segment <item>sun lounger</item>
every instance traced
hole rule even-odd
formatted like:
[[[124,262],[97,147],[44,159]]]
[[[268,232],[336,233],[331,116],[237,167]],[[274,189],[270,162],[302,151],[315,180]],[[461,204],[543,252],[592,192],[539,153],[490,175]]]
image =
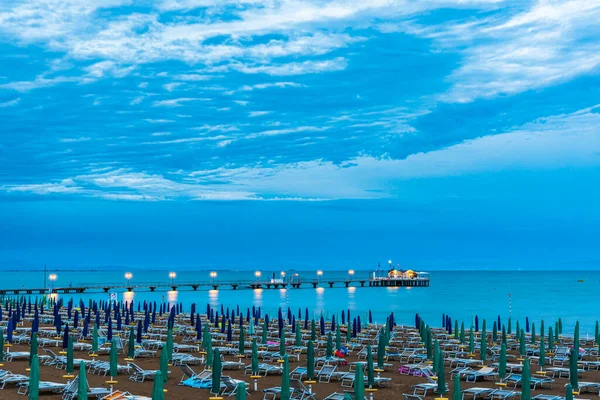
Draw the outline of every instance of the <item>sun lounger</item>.
[[[466,395],[472,396],[471,398],[472,400],[476,400],[477,396],[481,396],[479,397],[484,398],[495,389],[490,388],[474,387],[470,388],[469,388],[462,391],[462,398],[463,400],[468,396]]]
[[[594,382],[578,382],[579,388],[580,393],[585,391],[588,392],[595,392],[599,394],[600,396],[600,383]]]
[[[305,367],[296,367],[292,372],[291,370],[290,377],[291,379],[295,379],[300,380],[304,378],[304,377],[307,373],[307,368]]]
[[[135,382],[144,382],[145,379],[149,378],[153,379],[156,374],[160,370],[146,370],[140,367],[136,363],[130,362],[127,364],[132,368],[132,372],[129,377],[129,379]]]
[[[488,394],[488,398],[491,399],[502,399],[500,400],[508,399],[514,397],[520,396],[520,392],[517,392],[513,390],[501,389],[496,389],[494,390]]]
[[[212,371],[208,370],[204,370],[197,374],[189,365],[179,365],[180,370],[184,373],[179,383],[181,385],[185,381],[191,378],[203,382],[208,381],[212,379]]]
[[[134,395],[128,392],[120,391],[116,391],[106,396],[101,398],[101,400],[152,400],[150,397]]]
[[[545,377],[544,378],[531,376],[530,383],[533,390],[535,390],[538,386],[543,387],[545,386],[552,389],[552,385],[555,381],[553,379]],[[522,380],[522,374],[511,374],[506,376],[503,382],[508,383],[513,383],[515,389],[521,382]]]
[[[62,392],[66,385],[67,384],[45,381],[39,381],[39,392],[43,393],[44,392],[58,393]],[[29,391],[29,381],[20,383],[17,392],[19,394],[27,395]]]
[[[265,363],[259,363],[258,366],[259,370],[258,371],[259,375],[262,374],[263,376],[267,376],[269,374],[281,374],[283,369],[281,366],[278,366]],[[247,374],[252,373],[252,367],[253,366],[249,365],[244,368],[244,373]]]
[[[9,373],[3,375],[0,379],[0,385],[1,383],[0,389],[4,389],[7,384],[18,384],[29,381],[29,377],[21,374],[14,374],[9,372]]]
[[[466,381],[474,383],[479,379],[491,379],[496,380],[500,374],[496,373],[493,368],[489,367],[485,367],[478,370],[469,369],[469,370],[462,371],[459,375],[464,376]]]
[[[77,376],[68,384],[67,384],[63,391],[63,400],[72,400],[78,397],[78,392],[79,376]],[[99,398],[110,394],[110,390],[106,388],[102,387],[90,387],[89,382],[88,383],[88,397],[92,397]]]
[[[316,374],[318,382],[325,382],[329,383],[333,377],[334,378],[341,379],[346,373],[337,371],[337,365],[324,365],[318,370]]]
[[[244,382],[239,380],[235,380],[228,376],[222,376],[221,381],[221,386],[222,390],[221,395],[223,396],[227,396],[231,397],[236,395],[239,388],[239,383]],[[246,394],[249,395],[248,389],[249,385],[247,382],[245,386],[246,388]]]
[[[15,360],[22,360],[29,359],[30,355],[30,353],[26,351],[20,351],[18,352],[6,352],[4,355],[5,360],[11,362]]]

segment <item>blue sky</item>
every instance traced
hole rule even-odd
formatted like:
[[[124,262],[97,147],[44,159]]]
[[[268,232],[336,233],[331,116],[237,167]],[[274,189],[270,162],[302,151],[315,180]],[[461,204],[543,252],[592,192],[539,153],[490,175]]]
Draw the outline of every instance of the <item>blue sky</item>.
[[[600,189],[600,4],[596,1],[512,1],[490,0],[357,1],[197,0],[133,1],[30,0],[0,3],[0,217],[0,265],[176,265],[188,267],[287,263],[298,267],[363,265],[392,257],[426,267],[467,266],[600,266],[600,255],[592,239],[598,235]]]

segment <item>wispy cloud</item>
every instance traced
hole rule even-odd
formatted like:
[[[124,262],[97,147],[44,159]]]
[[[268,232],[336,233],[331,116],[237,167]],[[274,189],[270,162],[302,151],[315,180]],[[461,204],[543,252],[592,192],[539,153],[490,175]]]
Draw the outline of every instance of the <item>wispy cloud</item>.
[[[267,115],[273,113],[270,111],[252,111],[249,113],[249,117],[258,117]]]
[[[155,101],[152,104],[153,107],[179,107],[183,105],[183,103],[199,101],[209,101],[212,99],[208,98],[176,98],[174,99],[169,99],[165,100]]]
[[[22,98],[15,98],[15,99],[4,102],[0,102],[0,108],[3,108],[15,106],[20,103],[21,99]]]

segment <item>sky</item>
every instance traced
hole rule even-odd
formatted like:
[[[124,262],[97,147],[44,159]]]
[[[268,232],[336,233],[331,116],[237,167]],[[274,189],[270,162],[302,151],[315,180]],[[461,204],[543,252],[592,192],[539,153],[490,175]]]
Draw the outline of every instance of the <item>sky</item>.
[[[54,266],[107,266],[205,268],[254,268],[258,265],[301,268],[367,268],[391,258],[410,268],[600,268],[597,240],[600,230],[600,3],[595,0],[549,1],[473,0],[369,1],[221,0],[91,1],[81,0],[0,1],[0,268]]]

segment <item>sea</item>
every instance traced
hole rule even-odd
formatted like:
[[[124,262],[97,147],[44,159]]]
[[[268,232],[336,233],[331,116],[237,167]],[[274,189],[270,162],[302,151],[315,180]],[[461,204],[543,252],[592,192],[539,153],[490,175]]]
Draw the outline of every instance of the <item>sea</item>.
[[[370,310],[374,322],[383,322],[391,312],[399,324],[414,324],[416,312],[431,326],[441,326],[443,314],[470,327],[477,315],[480,322],[486,318],[489,330],[499,315],[503,325],[511,317],[513,329],[517,320],[523,325],[526,318],[538,326],[543,319],[547,328],[561,317],[564,333],[572,332],[576,322],[580,322],[581,337],[593,337],[596,322],[599,318],[600,294],[600,271],[579,271],[565,270],[543,271],[506,270],[502,271],[430,271],[430,287],[360,287],[359,280],[368,279],[369,271],[356,270],[351,277],[347,271],[323,271],[321,276],[315,271],[285,271],[286,275],[298,274],[298,279],[305,282],[320,279],[323,283],[316,289],[308,282],[299,289],[238,289],[222,286],[217,291],[202,287],[195,291],[190,287],[179,286],[178,291],[157,289],[151,293],[147,287],[154,283],[170,283],[169,270],[155,270],[151,271],[111,268],[90,271],[64,270],[30,271],[3,271],[0,288],[44,288],[44,277],[55,273],[56,279],[53,283],[46,279],[46,287],[125,285],[125,273],[131,272],[130,284],[135,289],[130,292],[123,288],[111,289],[108,294],[100,291],[77,294],[57,294],[56,297],[97,300],[115,298],[124,301],[182,302],[186,310],[194,302],[202,311],[208,302],[211,306],[240,307],[243,311],[247,307],[260,306],[264,314],[276,315],[279,308],[291,308],[294,313],[308,309],[311,316],[329,318],[334,314],[339,316],[342,310],[349,310],[353,317],[360,315],[364,322]],[[215,282],[268,280],[273,277],[280,278],[281,271],[260,271],[260,278],[255,277],[256,271],[221,270],[216,272]],[[210,271],[187,271],[177,271],[172,283],[180,285],[198,282],[212,282]],[[351,278],[353,283],[347,288],[340,282],[331,289],[325,281]]]

